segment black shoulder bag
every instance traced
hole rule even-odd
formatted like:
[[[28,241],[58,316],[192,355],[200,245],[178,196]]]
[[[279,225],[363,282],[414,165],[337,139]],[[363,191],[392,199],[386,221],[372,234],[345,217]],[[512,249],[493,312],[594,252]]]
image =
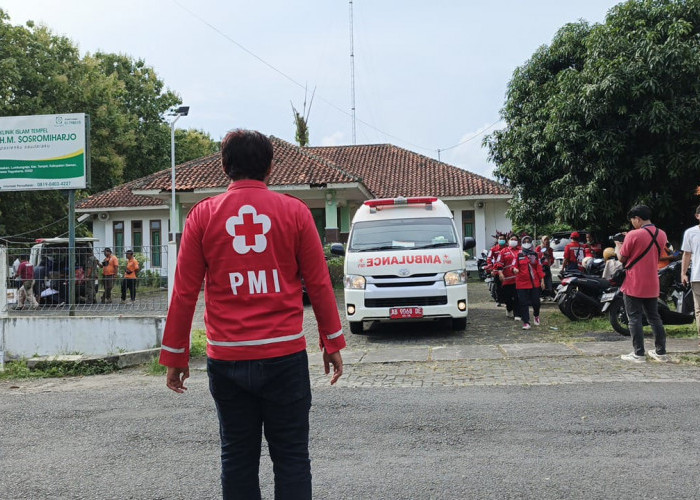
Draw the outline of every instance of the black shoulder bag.
[[[644,228],[651,236],[651,242],[641,255],[636,258],[628,265],[614,272],[610,279],[611,282],[619,287],[624,281],[626,277],[627,271],[633,267],[637,263],[648,253],[652,246],[656,245],[660,256],[661,250],[656,240],[659,230],[660,229],[656,228],[656,232],[652,235],[651,231],[645,228]]]

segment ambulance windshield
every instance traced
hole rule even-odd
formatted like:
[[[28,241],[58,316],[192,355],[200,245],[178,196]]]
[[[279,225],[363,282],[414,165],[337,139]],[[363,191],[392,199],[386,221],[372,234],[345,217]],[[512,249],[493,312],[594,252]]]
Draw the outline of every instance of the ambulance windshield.
[[[410,219],[398,219],[356,222],[353,226],[351,238],[348,247],[348,251],[363,252],[389,250],[415,250],[428,248],[449,247],[459,247],[458,241],[451,219],[447,218],[414,218]]]

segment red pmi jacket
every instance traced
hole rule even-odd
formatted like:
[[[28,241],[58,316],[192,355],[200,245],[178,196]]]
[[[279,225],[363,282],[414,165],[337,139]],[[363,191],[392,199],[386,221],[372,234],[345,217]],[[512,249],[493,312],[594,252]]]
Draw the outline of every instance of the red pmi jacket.
[[[242,180],[231,183],[226,193],[204,200],[193,207],[188,216],[182,237],[171,300],[162,343],[160,363],[167,366],[187,367],[189,359],[190,333],[193,315],[203,279],[205,279],[205,321],[207,333],[207,356],[219,360],[245,360],[271,358],[295,353],[307,348],[303,330],[302,275],[317,319],[321,344],[329,354],[345,348],[345,341],[321,242],[310,209],[298,199],[270,191],[262,181]]]
[[[516,277],[516,289],[526,289],[539,288],[544,277],[544,273],[537,252],[523,250],[518,253],[516,263],[518,270]]]
[[[516,265],[516,259],[519,251],[519,247],[504,247],[499,253],[497,257],[496,262],[494,265],[494,270],[498,271],[502,271],[504,276],[502,281],[502,285],[507,286],[515,284],[515,275],[513,270]]]

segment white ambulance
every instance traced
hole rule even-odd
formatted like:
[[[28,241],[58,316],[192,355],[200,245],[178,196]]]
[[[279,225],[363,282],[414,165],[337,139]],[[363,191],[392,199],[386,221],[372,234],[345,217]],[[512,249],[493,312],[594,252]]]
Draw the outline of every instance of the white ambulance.
[[[334,245],[332,253],[345,255],[344,272],[345,310],[352,334],[363,334],[363,321],[409,321],[450,319],[453,330],[462,330],[466,327],[467,313],[467,274],[464,251],[475,246],[474,238],[466,238],[460,242],[450,209],[436,197],[415,197],[411,198],[377,199],[365,201],[354,216],[346,250],[339,244]]]

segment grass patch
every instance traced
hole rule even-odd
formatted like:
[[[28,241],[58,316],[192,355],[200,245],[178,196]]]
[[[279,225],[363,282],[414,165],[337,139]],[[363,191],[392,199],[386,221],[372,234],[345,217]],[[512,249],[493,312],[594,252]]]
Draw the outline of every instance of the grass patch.
[[[85,376],[110,373],[119,369],[113,364],[103,360],[91,360],[75,362],[63,362],[49,361],[38,363],[34,369],[30,369],[27,364],[27,359],[12,361],[5,364],[5,371],[0,373],[0,379],[54,378],[70,376]]]
[[[159,376],[167,374],[167,368],[159,363],[159,356],[154,356],[151,360],[151,362],[147,365],[146,369],[146,373],[149,375]]]
[[[201,357],[206,356],[206,348],[207,344],[206,339],[206,334],[205,330],[194,330],[192,333],[192,343],[190,351],[190,358]]]
[[[681,364],[688,364],[696,366],[700,366],[700,356],[691,354],[687,354],[689,355],[681,355],[678,359]]]
[[[578,336],[584,333],[612,333],[614,332],[607,316],[600,316],[594,317],[588,320],[578,321],[572,321],[568,318],[556,307],[543,309],[542,313],[543,325],[551,329],[553,335],[558,335],[563,339]],[[664,325],[666,332],[668,338],[694,338],[697,334],[697,330],[695,324],[689,324],[687,325]],[[645,325],[644,329],[645,333],[651,333],[651,327]]]

